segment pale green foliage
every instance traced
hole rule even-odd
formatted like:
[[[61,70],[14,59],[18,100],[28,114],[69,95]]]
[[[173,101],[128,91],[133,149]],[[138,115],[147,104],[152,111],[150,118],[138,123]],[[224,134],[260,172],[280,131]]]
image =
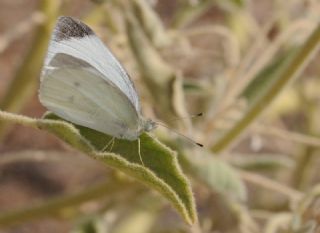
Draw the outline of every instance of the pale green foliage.
[[[209,187],[215,191],[225,195],[230,198],[235,198],[236,200],[245,201],[247,197],[246,189],[243,182],[240,178],[235,170],[228,164],[224,161],[218,158],[215,158],[209,155],[204,154],[204,158],[202,158],[197,161],[195,161],[193,165],[191,165],[198,177]]]
[[[21,209],[0,213],[0,225],[5,226],[49,216],[57,216],[68,208],[82,216],[68,216],[76,220],[74,232],[132,232],[136,231],[161,233],[176,232],[196,233],[200,232],[281,233],[316,232],[317,223],[315,216],[319,190],[311,187],[319,180],[316,156],[319,152],[319,83],[313,76],[318,77],[318,66],[314,64],[294,88],[294,98],[286,96],[290,103],[294,102],[295,112],[276,113],[271,117],[260,118],[294,78],[299,76],[319,47],[320,41],[320,29],[316,1],[292,1],[288,3],[283,1],[207,0],[174,1],[172,12],[168,13],[161,10],[165,1],[158,1],[156,8],[146,0],[99,0],[93,8],[82,14],[82,20],[90,25],[124,63],[135,83],[140,96],[145,116],[151,116],[203,144],[205,148],[198,148],[181,137],[176,137],[162,129],[141,136],[141,151],[144,167],[138,157],[138,141],[116,140],[111,150],[101,151],[110,142],[111,137],[90,129],[72,124],[51,114],[47,115],[41,120],[10,113],[20,111],[34,92],[49,35],[56,16],[59,12],[58,1],[44,1],[40,8],[47,20],[36,31],[34,40],[0,106],[0,136],[8,125],[14,123],[43,130],[55,135],[73,148],[109,167],[107,181],[96,186],[92,185],[78,193],[50,199]],[[92,213],[79,211],[82,203],[100,199],[99,208]],[[168,200],[184,220],[179,222],[178,215],[171,215],[172,208],[165,208]],[[198,112],[204,112],[204,118],[191,120],[185,117]],[[246,132],[250,134],[236,147],[232,147]],[[192,182],[197,199],[197,209],[190,184]],[[180,167],[191,177],[189,181]],[[301,11],[292,13],[292,8]],[[66,7],[64,14],[70,14]],[[173,121],[180,117],[184,120]],[[310,193],[303,192],[312,189]]]
[[[135,178],[149,187],[157,190],[173,204],[185,220],[190,224],[194,223],[197,218],[194,201],[190,185],[180,168],[175,153],[157,140],[146,133],[142,134],[140,138],[141,144],[141,154],[144,165],[141,164],[138,153],[138,141],[116,140],[111,151],[105,152],[101,151],[112,138],[109,136],[91,129],[79,126],[74,127],[72,124],[59,120],[39,120],[38,127],[46,130],[56,135],[74,147],[86,153],[96,159],[101,161],[107,165],[121,171],[130,176]],[[47,115],[45,119],[55,119],[54,116]]]
[[[0,118],[2,122],[12,123],[16,122],[38,128],[52,133],[73,147],[102,162],[111,167],[121,171],[131,177],[133,177],[150,188],[155,189],[170,201],[187,223],[192,224],[197,221],[197,216],[193,197],[190,185],[177,162],[176,153],[171,150],[154,138],[146,133],[142,134],[140,138],[141,144],[141,154],[144,165],[141,164],[138,153],[138,141],[116,140],[114,145],[111,151],[105,152],[101,151],[112,138],[109,136],[91,129],[79,126],[75,126],[58,118],[52,114],[46,114],[45,119],[33,119],[22,116],[0,112]]]

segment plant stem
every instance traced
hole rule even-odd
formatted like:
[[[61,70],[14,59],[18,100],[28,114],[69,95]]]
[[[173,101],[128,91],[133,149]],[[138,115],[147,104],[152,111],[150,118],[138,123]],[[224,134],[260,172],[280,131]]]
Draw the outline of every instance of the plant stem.
[[[17,210],[13,210],[6,212],[0,214],[0,227],[6,227],[11,226],[15,224],[21,223],[29,220],[43,218],[51,215],[55,215],[67,208],[76,207],[85,202],[105,197],[108,195],[116,193],[120,191],[123,192],[124,188],[130,189],[131,185],[123,185],[123,182],[111,182],[108,180],[84,189],[78,193],[66,195],[65,196],[53,198],[50,200]]]
[[[32,118],[25,116],[16,114],[3,111],[0,110],[0,125],[5,125],[9,123],[15,124],[18,123],[25,126],[29,126],[35,128],[37,128],[37,119]]]
[[[187,3],[181,7],[176,14],[174,19],[173,20],[172,27],[175,28],[182,28],[188,24],[190,22],[194,20],[201,15],[212,6],[215,4],[215,1],[209,0],[203,0],[194,6]]]
[[[36,89],[38,77],[40,72],[42,63],[46,52],[48,43],[55,20],[58,14],[59,10],[60,1],[42,0],[40,6],[40,11],[46,18],[43,24],[39,25],[36,32],[34,36],[34,40],[27,54],[24,59],[22,65],[18,69],[12,82],[10,85],[8,90],[3,99],[0,103],[0,109],[10,112],[19,112],[34,93]],[[0,122],[0,140],[4,135],[8,126],[9,125],[2,122]]]
[[[241,170],[238,170],[239,174],[243,180],[262,187],[269,190],[272,190],[273,192],[281,194],[287,197],[293,202],[294,202],[300,199],[303,195],[302,193],[296,190],[282,184],[278,182],[272,180],[266,177],[264,177],[258,174]]]
[[[215,152],[220,152],[225,149],[240,136],[257,117],[259,116],[284,88],[287,84],[300,74],[305,67],[313,56],[311,55],[315,54],[320,43],[320,23],[309,37],[305,43],[297,52],[287,64],[281,72],[280,72],[278,77],[270,86],[252,105],[248,110],[246,114],[220,139],[213,145],[211,149]]]
[[[308,183],[310,180],[310,174],[313,170],[312,166],[313,164],[314,154],[315,148],[308,146],[306,146],[303,153],[302,153],[297,161],[296,166],[292,173],[293,185],[296,188],[303,191],[307,189]]]

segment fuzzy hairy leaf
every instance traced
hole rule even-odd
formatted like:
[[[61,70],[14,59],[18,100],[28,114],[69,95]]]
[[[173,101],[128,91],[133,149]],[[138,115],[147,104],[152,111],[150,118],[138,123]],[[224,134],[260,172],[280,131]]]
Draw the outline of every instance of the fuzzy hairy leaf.
[[[211,189],[216,192],[220,193],[225,196],[232,198],[236,200],[245,201],[247,197],[247,191],[244,183],[237,173],[236,170],[225,161],[218,158],[214,157],[209,153],[202,152],[200,157],[196,157],[193,155],[185,153],[183,162],[187,164],[191,173],[200,181],[207,185]]]
[[[112,138],[107,135],[85,127],[74,125],[65,121],[60,120],[52,114],[46,114],[45,119],[38,122],[38,126],[54,134],[72,146],[80,150],[111,167],[115,168],[138,180],[149,187],[155,189],[168,199],[183,217],[187,223],[191,224],[195,222],[197,218],[193,196],[189,182],[181,170],[176,157],[176,153],[148,134],[145,133],[140,136],[141,144],[141,154],[145,167],[141,164],[138,153],[138,145],[137,141],[119,140],[116,139],[111,151],[105,152],[101,151]]]
[[[287,62],[288,62],[295,53],[297,48],[286,51],[285,53],[281,54],[263,69],[262,69],[245,89],[241,95],[241,96],[245,97],[249,104],[251,104],[257,97],[259,95],[268,87],[271,85],[275,78],[277,78],[277,73],[281,71],[286,63]]]
[[[289,169],[293,167],[294,167],[294,160],[290,158],[284,156],[280,154],[267,154],[263,154],[258,156],[256,155],[251,155],[245,154],[241,155],[237,154],[237,156],[231,157],[230,158],[229,162],[234,166],[247,170],[256,171],[274,172],[279,171],[285,169]]]
[[[111,137],[93,130],[83,127],[74,125],[66,121],[62,120],[50,113],[45,115],[43,119],[35,119],[24,116],[6,112],[0,110],[0,122],[7,123],[16,123],[35,128],[41,129],[52,133],[75,148],[100,161],[111,167],[123,172],[131,177],[135,178],[142,183],[157,191],[169,200],[169,201],[176,209],[188,224],[192,224],[197,221],[197,217],[194,199],[189,182],[183,173],[178,163],[175,152],[170,149],[151,136],[145,133],[140,136],[141,144],[141,153],[145,167],[142,165],[138,155],[138,141],[116,140],[112,150],[107,152],[102,151],[106,144],[110,141]]]
[[[218,192],[223,193],[221,194],[227,195],[238,200],[244,201],[247,197],[246,189],[243,182],[232,167],[225,162],[219,159],[215,158],[210,158],[210,161],[203,162],[201,166],[198,166],[197,173],[201,176],[203,181],[210,187]]]

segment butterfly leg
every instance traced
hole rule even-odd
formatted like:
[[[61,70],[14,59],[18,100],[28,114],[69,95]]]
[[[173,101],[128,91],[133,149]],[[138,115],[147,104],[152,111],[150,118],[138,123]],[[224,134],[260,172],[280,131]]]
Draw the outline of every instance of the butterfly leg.
[[[115,141],[115,137],[111,137],[113,138],[105,145],[107,146],[104,146],[101,150],[102,152],[108,149],[109,147],[110,145],[111,147],[110,148],[111,149],[107,151],[111,151],[113,148]]]
[[[109,151],[112,151],[113,148],[115,143],[115,136],[114,138],[113,136],[112,141]]]
[[[138,140],[138,154],[142,165],[145,166],[142,159],[141,152],[141,147],[140,138],[138,138],[137,142]]]

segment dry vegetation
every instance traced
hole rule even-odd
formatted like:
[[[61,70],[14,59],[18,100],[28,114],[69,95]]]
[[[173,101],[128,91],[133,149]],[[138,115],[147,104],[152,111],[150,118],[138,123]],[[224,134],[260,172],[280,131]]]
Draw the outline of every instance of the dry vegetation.
[[[0,0],[0,226],[0,232],[58,232],[167,233],[171,232],[210,233],[216,232],[229,233],[307,233],[320,232],[319,180],[320,114],[320,77],[319,54],[316,53],[320,43],[320,0],[292,0],[288,1],[270,0],[103,0],[38,0],[22,1]],[[90,25],[120,60],[136,84],[142,103],[144,115],[164,122],[180,132],[204,144],[204,148],[199,148],[164,128],[157,129],[152,135],[177,152],[178,164],[172,159],[175,155],[146,135],[142,136],[145,154],[146,167],[141,167],[131,144],[120,141],[114,151],[117,155],[106,153],[97,161],[91,158],[102,156],[98,150],[106,141],[105,137],[80,128],[79,135],[72,125],[50,118],[39,120],[46,110],[39,104],[37,93],[40,71],[55,20],[60,15],[70,15],[79,18]],[[184,118],[199,112],[203,113],[202,118]],[[160,157],[164,160],[156,169],[152,166]],[[194,198],[189,194],[190,188],[186,178],[191,182]],[[197,216],[194,211],[193,200],[196,204]],[[180,174],[179,166],[185,174]]]

